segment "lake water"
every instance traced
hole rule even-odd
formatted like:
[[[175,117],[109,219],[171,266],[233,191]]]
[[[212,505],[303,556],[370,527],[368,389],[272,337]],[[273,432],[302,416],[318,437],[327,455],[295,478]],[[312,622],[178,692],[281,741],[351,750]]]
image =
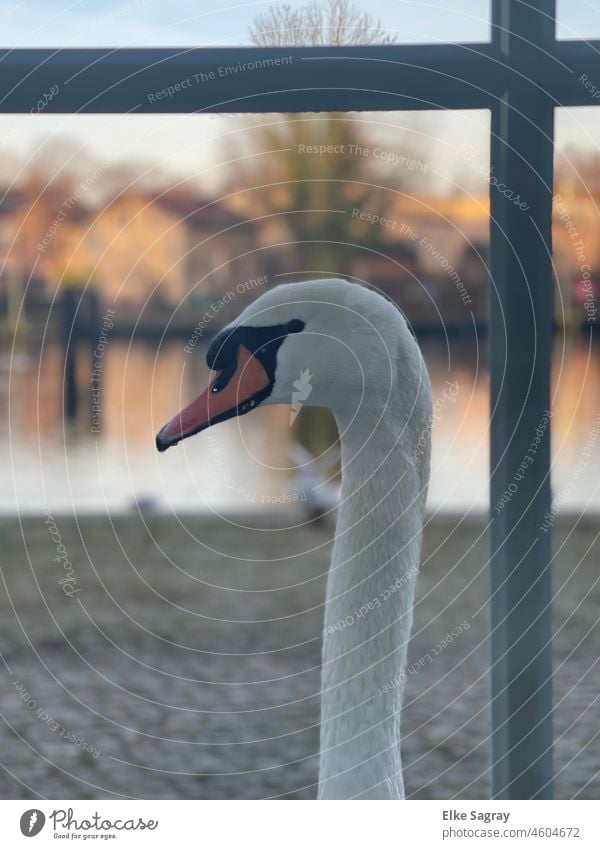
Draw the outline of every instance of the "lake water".
[[[159,456],[154,447],[154,434],[206,381],[208,373],[201,354],[189,358],[178,339],[158,345],[114,339],[106,346],[101,377],[102,433],[92,433],[89,423],[64,431],[62,423],[62,357],[57,343],[37,350],[4,351],[0,356],[0,389],[1,467],[0,512],[38,513],[45,505],[58,512],[122,512],[138,508],[179,512],[246,512],[293,501],[298,480],[290,454],[289,409],[275,406],[224,424]],[[489,379],[483,342],[473,339],[461,341],[426,340],[422,345],[432,380],[434,401],[440,399],[434,428],[430,508],[448,511],[486,508],[488,496],[488,401]],[[556,340],[553,384],[553,491],[564,509],[595,512],[600,506],[600,351],[582,339]],[[86,361],[80,364],[82,386],[87,382]]]

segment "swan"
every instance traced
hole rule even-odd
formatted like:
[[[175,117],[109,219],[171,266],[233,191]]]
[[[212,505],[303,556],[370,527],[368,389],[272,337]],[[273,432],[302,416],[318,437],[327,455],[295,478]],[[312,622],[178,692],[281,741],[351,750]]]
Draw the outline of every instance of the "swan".
[[[158,431],[156,442],[159,452],[221,421],[245,414],[262,404],[289,404],[299,380],[304,381],[304,403],[331,408],[336,419],[341,441],[342,479],[334,544],[327,582],[323,635],[319,777],[318,799],[404,799],[400,744],[400,712],[429,476],[432,411],[430,382],[420,350],[401,312],[390,301],[365,286],[337,278],[279,285],[262,293],[233,322],[215,336],[207,350],[207,363],[215,373],[204,391]]]

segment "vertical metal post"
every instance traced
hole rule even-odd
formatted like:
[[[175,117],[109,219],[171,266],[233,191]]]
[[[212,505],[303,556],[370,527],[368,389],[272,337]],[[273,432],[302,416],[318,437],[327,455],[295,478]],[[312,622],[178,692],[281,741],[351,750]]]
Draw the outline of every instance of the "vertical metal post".
[[[553,158],[553,103],[533,82],[539,58],[538,48],[554,40],[555,0],[492,0],[493,41],[507,66],[516,69],[492,115],[491,178],[490,182],[492,287],[490,308],[491,440],[492,725],[493,797],[511,799],[550,798],[552,794],[552,698],[550,533],[541,529],[550,506],[550,427],[549,422],[553,295],[551,256],[551,229]],[[511,497],[498,507],[506,491]]]

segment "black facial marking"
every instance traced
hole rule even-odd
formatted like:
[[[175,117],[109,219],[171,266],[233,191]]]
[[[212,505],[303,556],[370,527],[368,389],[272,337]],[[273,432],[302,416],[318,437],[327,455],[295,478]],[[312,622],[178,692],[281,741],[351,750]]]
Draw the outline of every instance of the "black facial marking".
[[[240,345],[244,346],[262,365],[269,378],[269,384],[241,405],[237,414],[248,411],[270,395],[274,384],[278,350],[289,333],[299,333],[304,329],[305,323],[297,318],[285,324],[253,327],[249,326],[235,326],[219,333],[211,342],[206,357],[207,364],[213,370],[222,372],[213,385],[213,391],[217,392],[224,388],[231,379],[237,367],[237,352]]]

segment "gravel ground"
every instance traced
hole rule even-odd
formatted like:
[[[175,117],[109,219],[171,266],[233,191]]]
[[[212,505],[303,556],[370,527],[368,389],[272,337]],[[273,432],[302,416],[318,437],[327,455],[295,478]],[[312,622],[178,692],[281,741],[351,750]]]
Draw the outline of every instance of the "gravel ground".
[[[320,639],[325,576],[330,553],[330,531],[315,526],[284,530],[254,519],[245,529],[221,520],[164,517],[56,518],[54,527],[42,517],[0,522],[2,684],[0,710],[4,721],[0,777],[0,798],[313,798],[317,773]],[[484,798],[489,794],[488,741],[487,545],[482,520],[445,517],[427,523],[403,716],[405,777],[408,795],[417,798]],[[555,601],[556,797],[598,798],[600,783],[598,637],[597,519],[558,522],[556,537]]]

